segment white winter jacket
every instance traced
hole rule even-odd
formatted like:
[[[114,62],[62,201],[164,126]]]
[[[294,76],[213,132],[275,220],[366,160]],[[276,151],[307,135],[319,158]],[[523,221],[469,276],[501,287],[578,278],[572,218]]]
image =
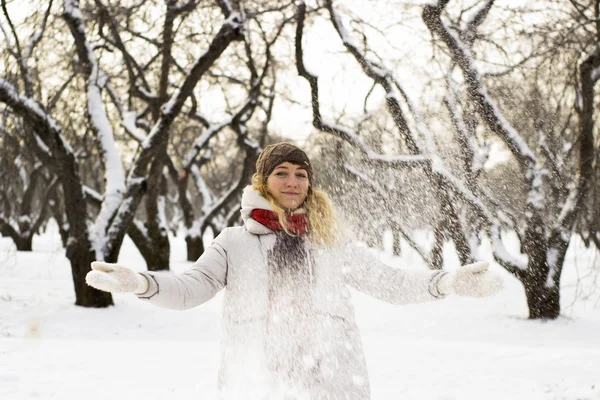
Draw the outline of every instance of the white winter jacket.
[[[249,186],[244,192],[242,203],[242,215],[246,225],[224,229],[189,270],[180,275],[148,272],[144,274],[150,282],[148,291],[137,297],[160,307],[183,310],[195,307],[211,299],[220,290],[225,289],[223,309],[223,327],[221,347],[222,358],[219,376],[219,390],[222,399],[369,399],[370,389],[363,351],[348,285],[381,300],[395,304],[423,302],[440,298],[437,288],[438,273],[430,271],[402,270],[385,265],[363,248],[347,245],[334,248],[311,247],[315,263],[315,280],[312,292],[312,303],[317,320],[310,334],[314,336],[314,347],[305,361],[309,365],[319,364],[321,379],[308,387],[297,387],[293,393],[289,387],[283,388],[273,376],[265,357],[266,333],[269,328],[266,318],[269,305],[266,254],[275,242],[275,233],[251,218],[253,208],[271,209],[270,204]]]

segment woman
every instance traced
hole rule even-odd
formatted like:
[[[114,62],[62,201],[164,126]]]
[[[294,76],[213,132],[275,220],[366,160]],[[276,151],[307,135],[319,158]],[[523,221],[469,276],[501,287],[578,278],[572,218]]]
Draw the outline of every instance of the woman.
[[[225,287],[223,311],[222,360],[219,376],[219,389],[223,399],[369,399],[370,391],[362,345],[350,299],[349,286],[387,302],[398,304],[413,303],[439,299],[450,293],[479,297],[493,294],[501,288],[501,279],[487,270],[488,263],[471,264],[453,272],[403,270],[384,265],[363,249],[341,242],[332,207],[326,195],[313,186],[314,176],[310,161],[302,150],[288,143],[280,143],[266,147],[258,158],[252,183],[243,193],[241,210],[244,226],[228,228],[222,231],[193,266],[181,275],[146,272],[138,273],[119,265],[94,262],[86,281],[97,289],[113,292],[134,292],[142,300],[170,309],[186,309],[201,305]]]

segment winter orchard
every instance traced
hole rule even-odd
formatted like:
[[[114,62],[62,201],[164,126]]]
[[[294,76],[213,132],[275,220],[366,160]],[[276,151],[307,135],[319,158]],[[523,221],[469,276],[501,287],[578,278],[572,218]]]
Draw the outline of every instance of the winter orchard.
[[[71,262],[77,305],[103,308],[113,303],[111,295],[84,285],[91,260],[116,261],[126,234],[136,245],[150,270],[169,270],[170,248],[168,232],[184,234],[189,261],[203,253],[202,235],[239,223],[239,200],[262,146],[300,132],[298,121],[311,130],[304,146],[318,165],[318,183],[330,193],[360,238],[377,247],[385,229],[410,244],[430,268],[444,269],[443,245],[451,240],[463,265],[480,258],[477,250],[484,239],[491,242],[494,259],[523,284],[531,319],[554,319],[560,315],[560,283],[567,246],[577,234],[588,245],[600,250],[599,155],[595,84],[600,76],[600,1],[542,1],[513,5],[491,0],[417,2],[398,4],[382,1],[248,1],[236,0],[47,1],[3,0],[0,21],[4,42],[0,65],[0,228],[3,236],[11,237],[19,250],[31,250],[31,238],[53,218],[58,223],[66,254]],[[425,248],[413,238],[416,228],[434,231],[432,247]],[[516,234],[521,251],[508,250],[502,237]],[[507,155],[502,162],[493,163],[500,153]]]

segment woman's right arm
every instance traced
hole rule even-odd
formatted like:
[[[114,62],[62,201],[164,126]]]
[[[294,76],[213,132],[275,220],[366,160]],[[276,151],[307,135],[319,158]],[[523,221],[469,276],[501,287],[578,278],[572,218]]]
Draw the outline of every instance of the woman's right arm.
[[[212,243],[190,269],[181,274],[177,275],[171,273],[149,272],[140,272],[149,281],[148,291],[137,295],[140,299],[164,308],[183,310],[195,307],[211,299],[222,289],[226,286],[227,268],[227,243],[229,235],[228,229],[225,229],[214,239]]]

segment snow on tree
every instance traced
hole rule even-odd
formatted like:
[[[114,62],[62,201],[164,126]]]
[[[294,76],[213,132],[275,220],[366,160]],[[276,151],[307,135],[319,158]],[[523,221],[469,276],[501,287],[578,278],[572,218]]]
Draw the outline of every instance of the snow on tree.
[[[106,103],[102,93],[108,83],[108,76],[104,73],[95,52],[100,48],[90,42],[84,15],[77,0],[65,0],[62,6],[62,15],[68,26],[74,42],[77,56],[74,64],[79,70],[85,82],[86,104],[85,113],[96,140],[105,173],[104,191],[100,196],[99,212],[92,222],[88,217],[86,194],[95,191],[85,189],[85,185],[80,176],[76,153],[62,133],[61,124],[49,114],[35,97],[26,59],[20,50],[18,35],[11,23],[11,29],[15,42],[15,58],[19,60],[21,76],[24,82],[25,94],[20,93],[18,87],[0,77],[0,100],[24,120],[29,131],[26,136],[29,146],[33,148],[37,157],[47,164],[60,179],[64,195],[65,210],[69,224],[69,237],[67,245],[67,254],[72,266],[77,305],[99,307],[112,304],[111,294],[95,290],[85,284],[85,277],[93,260],[116,261],[123,238],[141,200],[148,187],[149,175],[148,170],[168,141],[170,129],[199,80],[234,40],[240,40],[242,20],[238,9],[227,9],[223,22],[208,44],[207,49],[194,59],[174,92],[158,105],[160,114],[139,146],[139,150],[129,169],[128,175],[124,171],[122,158],[115,142]],[[42,36],[47,16],[53,6],[51,1],[40,33],[34,35],[28,48],[33,47]],[[122,114],[127,117],[125,127],[131,128],[130,114]],[[187,7],[196,7],[196,2],[188,2]],[[92,200],[98,200],[96,195]]]
[[[382,162],[412,169],[421,169],[432,187],[436,187],[435,195],[439,201],[440,215],[436,229],[436,246],[430,255],[423,254],[423,258],[435,267],[441,268],[440,247],[446,228],[454,241],[462,262],[478,257],[477,250],[482,232],[490,236],[495,260],[524,284],[531,319],[556,318],[560,315],[560,277],[565,254],[579,213],[583,208],[590,186],[595,157],[593,129],[594,85],[598,61],[597,45],[579,65],[579,94],[576,108],[579,115],[578,166],[575,170],[563,163],[563,152],[545,143],[543,131],[538,130],[540,152],[533,148],[523,133],[513,126],[488,90],[473,54],[473,44],[482,39],[479,29],[494,10],[494,0],[479,1],[460,11],[461,18],[467,16],[464,25],[444,21],[451,13],[446,10],[449,1],[444,0],[422,5],[422,20],[432,35],[434,47],[444,49],[450,64],[446,71],[445,88],[447,94],[444,101],[462,150],[461,157],[464,171],[457,175],[441,156],[428,121],[409,98],[391,69],[385,66],[380,55],[370,46],[366,34],[359,43],[344,25],[344,19],[331,0],[325,3],[331,22],[345,48],[356,60],[365,74],[384,90],[386,110],[393,121],[395,133],[405,146],[396,146],[409,154],[380,154],[367,146],[359,132],[338,123],[327,122],[320,111],[318,76],[304,66],[302,41],[305,4],[299,3],[296,48],[298,73],[309,82],[312,102],[313,124],[317,129],[342,139],[351,150],[361,154],[367,169]],[[521,215],[514,215],[504,209],[493,192],[479,178],[490,146],[475,133],[482,129],[489,131],[503,142],[519,165],[520,177],[525,193],[525,212]],[[347,165],[346,170],[367,185],[385,201],[386,194],[376,176],[368,176],[358,168]],[[515,232],[521,241],[521,252],[513,253],[505,247],[502,236],[506,230]],[[540,55],[535,52],[509,68],[507,73]],[[456,210],[463,203],[475,218],[475,223],[468,223],[465,212]],[[556,179],[549,179],[546,164],[557,173]],[[559,203],[558,209],[548,201],[549,192]],[[564,181],[573,182],[568,190],[564,190]],[[369,118],[365,108],[365,115],[358,124]],[[363,22],[354,18],[354,27]],[[457,79],[455,70],[460,71],[461,79]]]

